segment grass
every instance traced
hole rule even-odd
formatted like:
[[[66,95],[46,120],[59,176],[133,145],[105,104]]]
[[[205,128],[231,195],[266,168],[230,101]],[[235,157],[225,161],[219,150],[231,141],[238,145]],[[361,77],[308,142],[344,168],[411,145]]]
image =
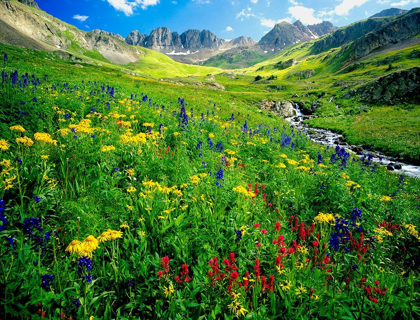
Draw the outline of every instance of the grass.
[[[22,86],[7,76],[0,85],[0,177],[0,224],[1,315],[8,319],[27,317],[98,319],[164,318],[169,319],[300,318],[362,318],[368,313],[375,319],[418,316],[418,269],[409,263],[419,254],[419,180],[395,175],[371,163],[354,160],[342,150],[333,150],[312,143],[305,136],[289,127],[282,119],[256,107],[261,98],[280,99],[302,84],[288,84],[283,78],[273,82],[286,84],[288,93],[266,93],[263,85],[251,83],[252,76],[239,74],[237,80],[218,74],[215,79],[228,87],[226,91],[211,90],[193,84],[204,79],[207,68],[174,65],[169,71],[176,75],[187,69],[197,73],[193,78],[180,79],[181,85],[156,80],[159,70],[150,78],[144,77],[151,69],[139,76],[123,73],[115,66],[105,64],[100,67],[82,63],[83,68],[75,68],[72,63],[52,59],[52,54],[1,45],[0,52],[8,54],[9,60],[3,67],[8,75],[17,69]],[[145,51],[144,60],[162,61],[162,56]],[[380,117],[373,108],[366,120],[366,124]],[[346,114],[353,110],[350,104],[339,112]],[[26,71],[30,80],[27,87],[24,81]],[[325,102],[325,119],[330,106]]]

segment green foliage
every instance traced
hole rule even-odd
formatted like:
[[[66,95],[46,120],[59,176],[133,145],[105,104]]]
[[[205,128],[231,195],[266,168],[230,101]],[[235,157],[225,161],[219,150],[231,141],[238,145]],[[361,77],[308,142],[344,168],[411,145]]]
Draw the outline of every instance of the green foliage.
[[[52,61],[47,53],[2,46],[10,58],[3,68],[8,75],[18,69],[19,78],[28,71],[29,85],[13,84],[9,76],[0,86],[1,119],[0,144],[0,193],[2,218],[0,258],[1,315],[6,318],[37,317],[39,312],[49,318],[88,319],[92,316],[105,319],[160,318],[165,319],[234,318],[244,316],[251,319],[296,318],[405,318],[419,315],[418,269],[414,262],[419,253],[419,180],[399,177],[371,164],[349,160],[329,161],[337,151],[310,142],[305,136],[289,127],[283,120],[255,107],[262,98],[281,98],[279,93],[262,93],[258,86],[249,85],[255,75],[242,75],[234,80],[219,74],[215,79],[226,85],[226,92],[195,86],[195,77],[179,85],[121,73],[112,66],[76,68],[64,61]],[[291,84],[286,88],[308,94],[307,101],[320,100],[321,109],[333,113],[329,88],[305,90]],[[342,235],[337,252],[330,238],[336,231],[335,215],[346,218],[352,239],[346,241]],[[65,250],[74,240],[84,241],[80,255]],[[26,218],[39,218],[41,229],[32,227],[30,235]],[[81,263],[80,256],[91,254],[91,269]],[[89,250],[90,236],[102,240],[97,248]],[[362,209],[362,219],[352,218],[353,208]],[[351,101],[340,112],[351,113]],[[25,144],[23,137],[31,138],[33,145]],[[200,75],[204,77],[204,69],[194,66]],[[329,222],[320,213],[331,214]],[[215,256],[220,267],[216,273]],[[320,98],[317,92],[328,93]],[[55,277],[48,282],[46,275]],[[370,296],[366,288],[374,290]]]

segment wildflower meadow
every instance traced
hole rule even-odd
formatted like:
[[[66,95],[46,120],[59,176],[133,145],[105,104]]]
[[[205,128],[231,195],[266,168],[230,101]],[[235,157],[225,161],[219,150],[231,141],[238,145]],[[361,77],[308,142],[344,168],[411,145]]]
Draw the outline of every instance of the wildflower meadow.
[[[90,74],[67,77],[59,72],[48,74],[27,64],[15,65],[13,56],[3,55],[0,89],[0,302],[0,316],[4,319],[307,319],[413,319],[420,316],[419,270],[420,266],[420,180],[390,173],[367,154],[361,158],[341,148],[313,143],[310,138],[278,117],[270,118],[243,107],[232,109],[213,96],[205,103],[196,103],[184,87],[177,96],[166,94],[165,84],[154,84],[150,91],[105,76],[96,79]]]

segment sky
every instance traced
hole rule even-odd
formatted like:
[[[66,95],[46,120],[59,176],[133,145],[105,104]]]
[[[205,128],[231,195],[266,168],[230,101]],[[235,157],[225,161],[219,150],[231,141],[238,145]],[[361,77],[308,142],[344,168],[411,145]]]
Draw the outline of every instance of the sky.
[[[329,21],[339,27],[364,19],[381,11],[392,7],[396,8],[407,9],[420,6],[420,0],[272,0],[77,0],[36,0],[41,9],[54,16],[85,31],[99,29],[120,34],[125,38],[132,30],[137,30],[141,33],[148,34],[157,27],[167,27],[173,32],[181,33],[189,29],[209,30],[221,39],[232,39],[244,35],[259,40],[278,23],[282,21],[292,22],[299,20],[306,25]]]

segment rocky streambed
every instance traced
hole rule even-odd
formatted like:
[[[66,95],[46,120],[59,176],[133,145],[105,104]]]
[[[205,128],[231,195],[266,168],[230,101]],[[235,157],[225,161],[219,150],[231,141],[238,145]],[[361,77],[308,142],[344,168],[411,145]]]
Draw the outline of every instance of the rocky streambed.
[[[329,130],[309,127],[308,125],[303,122],[306,118],[300,110],[298,105],[292,105],[294,109],[292,113],[289,105],[288,112],[289,117],[284,118],[293,126],[307,134],[310,138],[314,142],[333,147],[338,145],[354,155],[356,155],[360,158],[369,154],[373,155],[372,161],[387,167],[388,170],[413,177],[420,178],[420,166],[413,165],[398,161],[395,159],[375,151],[372,151],[359,145],[351,145],[346,142],[341,134],[335,133]]]

